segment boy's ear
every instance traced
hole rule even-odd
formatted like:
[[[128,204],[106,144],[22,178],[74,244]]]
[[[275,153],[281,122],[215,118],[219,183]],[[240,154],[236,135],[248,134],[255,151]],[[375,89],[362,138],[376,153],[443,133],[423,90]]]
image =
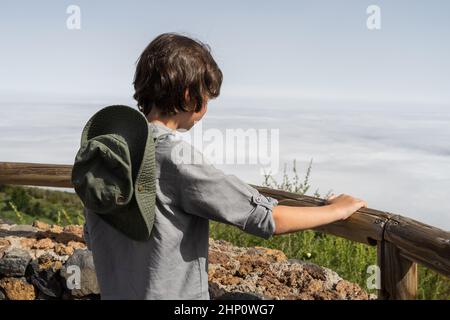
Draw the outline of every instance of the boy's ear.
[[[184,93],[185,102],[188,103],[190,100],[189,89],[186,89]]]
[[[189,109],[193,108],[192,103],[190,98],[189,89],[186,89],[184,93],[184,100],[185,106],[189,108]]]

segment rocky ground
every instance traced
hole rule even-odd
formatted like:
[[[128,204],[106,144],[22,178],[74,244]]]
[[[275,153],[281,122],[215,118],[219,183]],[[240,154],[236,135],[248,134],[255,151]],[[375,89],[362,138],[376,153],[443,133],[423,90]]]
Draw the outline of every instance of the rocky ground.
[[[20,225],[0,224],[0,299],[21,300],[48,299],[98,299],[100,296],[91,252],[87,249],[82,236],[83,231],[81,226],[73,225],[62,227],[37,221],[32,225]],[[331,270],[298,260],[290,260],[280,251],[260,247],[244,248],[234,246],[224,241],[210,239],[209,264],[209,282],[211,299],[369,299],[368,294],[357,285],[344,280]],[[73,276],[73,266],[77,266],[81,272],[81,283],[77,284]]]

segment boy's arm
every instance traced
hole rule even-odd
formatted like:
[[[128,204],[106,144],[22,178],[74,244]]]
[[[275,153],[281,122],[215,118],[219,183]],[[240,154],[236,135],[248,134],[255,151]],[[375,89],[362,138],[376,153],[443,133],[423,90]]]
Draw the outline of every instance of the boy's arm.
[[[177,152],[171,152],[174,167],[160,176],[160,185],[173,189],[172,203],[188,214],[236,226],[247,233],[267,239],[274,234],[275,226],[271,210],[278,203],[276,199],[262,195],[256,189],[244,182],[234,175],[226,174],[207,161],[200,152],[182,140],[177,147]],[[183,154],[192,156],[183,158]]]
[[[279,235],[317,227],[341,220],[345,220],[352,214],[362,207],[367,207],[367,203],[365,201],[351,197],[351,196],[343,194],[337,197],[329,197],[327,205],[319,207],[295,207],[280,205],[274,207],[272,211],[273,217],[275,224],[275,230],[274,234]]]
[[[262,195],[254,188],[245,183],[235,176],[226,174],[207,162],[199,152],[185,142],[180,142],[179,149],[188,154],[194,154],[194,157],[188,157],[189,160],[196,159],[200,161],[180,161],[183,159],[176,159],[176,180],[168,182],[167,185],[173,185],[178,191],[179,196],[174,199],[175,203],[188,213],[209,219],[233,225],[248,233],[267,239],[274,234],[282,234],[312,228],[346,218],[366,204],[364,201],[345,195],[328,199],[329,205],[318,207],[292,207],[279,205],[276,199]],[[180,152],[175,153],[171,153],[179,156]]]

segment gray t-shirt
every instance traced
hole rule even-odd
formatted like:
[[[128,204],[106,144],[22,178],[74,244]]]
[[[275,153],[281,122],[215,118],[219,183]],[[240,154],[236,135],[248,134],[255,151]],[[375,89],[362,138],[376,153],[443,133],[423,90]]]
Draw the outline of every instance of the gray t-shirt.
[[[156,216],[150,239],[143,242],[130,239],[112,227],[95,214],[85,210],[86,221],[85,234],[88,248],[92,250],[102,299],[209,299],[208,284],[208,257],[209,219],[236,226],[246,232],[266,239],[273,235],[275,227],[271,209],[278,203],[276,199],[262,195],[255,189],[234,176],[225,174],[204,159],[201,153],[188,143],[177,137],[173,130],[161,124],[149,123],[149,127],[158,139],[156,145]]]

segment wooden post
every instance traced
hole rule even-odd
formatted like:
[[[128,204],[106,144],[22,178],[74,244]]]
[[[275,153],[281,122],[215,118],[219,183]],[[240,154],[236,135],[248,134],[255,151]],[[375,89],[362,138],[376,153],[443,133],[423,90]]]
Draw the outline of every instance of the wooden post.
[[[403,257],[400,250],[392,243],[383,240],[383,241],[378,242],[377,253],[378,264],[380,269],[381,287],[378,293],[378,298],[384,300],[411,300],[416,299],[417,293],[417,264]]]
[[[450,232],[446,231],[427,225],[406,217],[395,215],[389,219],[385,226],[384,231],[383,239],[395,245],[400,251],[402,257],[420,264],[433,270],[440,273],[445,276],[450,277]]]

